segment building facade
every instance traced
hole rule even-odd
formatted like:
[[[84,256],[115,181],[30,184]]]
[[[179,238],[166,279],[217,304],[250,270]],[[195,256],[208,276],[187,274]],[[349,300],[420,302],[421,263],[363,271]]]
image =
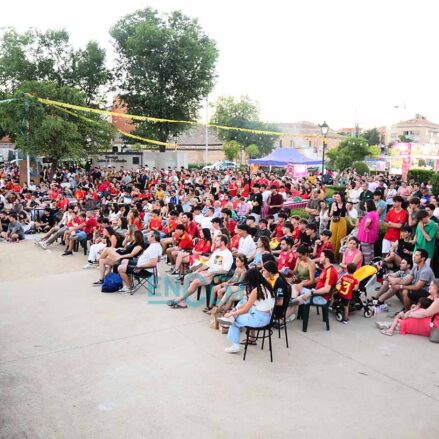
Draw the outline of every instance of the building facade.
[[[405,139],[414,143],[424,143],[439,144],[439,125],[430,121],[425,117],[419,114],[416,114],[414,119],[399,122],[391,126],[388,134],[387,143],[400,141],[400,137],[404,137]]]

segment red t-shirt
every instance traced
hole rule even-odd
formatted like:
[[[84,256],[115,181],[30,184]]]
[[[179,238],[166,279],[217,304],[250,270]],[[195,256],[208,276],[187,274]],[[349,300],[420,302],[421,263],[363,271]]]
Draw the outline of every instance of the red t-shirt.
[[[161,230],[162,228],[162,219],[158,217],[159,218],[152,218],[149,223],[149,226],[150,230]]]
[[[97,221],[95,217],[91,217],[86,220],[83,230],[87,235],[90,239],[92,235],[94,230],[94,229],[98,227],[98,225]]]
[[[247,198],[249,194],[249,185],[247,184],[246,183],[242,189],[241,194],[242,198],[243,197]]]
[[[193,247],[193,242],[191,236],[186,232],[184,232],[182,236],[178,238],[178,246],[180,249],[191,250]]]
[[[193,238],[197,236],[198,234],[198,230],[196,222],[192,221],[186,224],[186,232]]]
[[[239,247],[240,235],[236,234],[232,237],[231,242],[231,248],[233,248],[237,249]]]
[[[277,224],[274,230],[276,238],[279,240],[284,236],[282,230],[284,223],[280,224],[281,223]]]
[[[281,271],[287,266],[290,271],[294,270],[296,263],[296,257],[295,253],[291,250],[289,252],[281,251],[279,255],[278,262],[278,270]]]
[[[232,219],[229,219],[225,224],[225,225],[231,236],[234,236],[235,233],[236,221]]]
[[[293,230],[292,235],[292,237],[294,241],[301,238],[301,233],[302,233],[299,227],[297,227]]]
[[[238,187],[236,183],[230,183],[228,186],[228,192],[231,197],[235,197],[237,195],[238,191]]]
[[[64,198],[57,202],[57,208],[61,210],[64,210],[66,206],[70,205],[69,204],[69,200],[66,198]]]
[[[321,273],[317,281],[316,288],[317,289],[323,288],[325,286],[330,285],[331,287],[331,291],[336,287],[338,279],[338,274],[336,269],[331,265],[327,268],[324,268]],[[331,294],[329,293],[321,296],[327,300],[329,299]]]
[[[340,288],[338,292],[339,295],[343,298],[350,300],[352,299],[352,296],[355,286],[359,283],[357,279],[355,279],[351,274],[347,274],[343,276],[342,277],[340,281]]]
[[[163,231],[165,234],[172,233],[176,228],[177,224],[178,224],[176,220],[169,219],[168,218],[167,223],[163,229]]]
[[[315,257],[318,258],[320,257],[323,250],[329,250],[334,251],[333,245],[331,241],[327,241],[321,244],[322,245],[317,246],[316,251]]]
[[[209,241],[205,241],[201,239],[199,239],[196,244],[194,248],[195,251],[202,253],[210,253],[211,246],[211,242]]]
[[[385,222],[389,222],[396,223],[404,225],[407,221],[407,212],[403,208],[400,212],[396,212],[395,208],[391,208],[386,215]],[[388,227],[384,236],[384,239],[395,242],[400,238],[400,234],[401,230],[393,227]]]

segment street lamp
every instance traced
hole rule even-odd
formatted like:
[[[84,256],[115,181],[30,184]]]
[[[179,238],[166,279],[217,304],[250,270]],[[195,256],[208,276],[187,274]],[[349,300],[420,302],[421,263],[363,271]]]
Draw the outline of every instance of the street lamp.
[[[322,182],[323,184],[324,172],[324,168],[325,154],[325,150],[327,146],[326,142],[326,138],[329,130],[329,126],[327,124],[325,120],[323,123],[324,124],[319,125],[321,130],[321,133],[323,137],[322,159]]]

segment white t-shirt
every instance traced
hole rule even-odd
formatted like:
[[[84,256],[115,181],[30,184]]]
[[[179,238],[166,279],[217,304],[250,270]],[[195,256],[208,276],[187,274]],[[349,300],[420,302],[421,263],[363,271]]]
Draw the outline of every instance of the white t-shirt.
[[[262,193],[263,202],[266,203],[268,199],[271,194],[271,191],[267,189],[267,190]]]
[[[137,267],[140,267],[148,263],[151,259],[155,259],[159,260],[162,254],[162,248],[160,244],[158,243],[153,243],[145,250],[139,258],[137,262]]]
[[[208,217],[204,216],[203,216],[200,221],[201,228],[206,228],[211,229],[211,222],[213,218],[213,216]]]
[[[233,256],[229,249],[222,250],[218,249],[212,254],[207,262],[207,266],[209,267],[207,271],[210,273],[223,272],[228,272],[231,268],[233,264]]]
[[[243,254],[249,258],[253,257],[256,251],[256,245],[251,235],[248,235],[244,238],[240,238],[238,246],[238,253],[242,253]]]
[[[268,290],[263,287],[262,287],[264,292],[265,298],[264,300],[257,300],[254,302],[254,306],[255,306],[257,310],[264,312],[268,312],[272,311],[273,307],[274,307],[275,301],[274,297],[271,296]]]

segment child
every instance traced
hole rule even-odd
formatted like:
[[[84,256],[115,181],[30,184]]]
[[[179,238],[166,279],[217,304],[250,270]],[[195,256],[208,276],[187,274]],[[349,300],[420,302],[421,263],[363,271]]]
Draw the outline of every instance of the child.
[[[348,274],[343,275],[340,280],[340,288],[338,292],[342,304],[344,309],[342,323],[347,324],[348,323],[349,309],[349,305],[352,298],[353,291],[358,289],[359,285],[358,280],[353,277],[353,274],[356,270],[356,264],[350,262],[347,267]]]

